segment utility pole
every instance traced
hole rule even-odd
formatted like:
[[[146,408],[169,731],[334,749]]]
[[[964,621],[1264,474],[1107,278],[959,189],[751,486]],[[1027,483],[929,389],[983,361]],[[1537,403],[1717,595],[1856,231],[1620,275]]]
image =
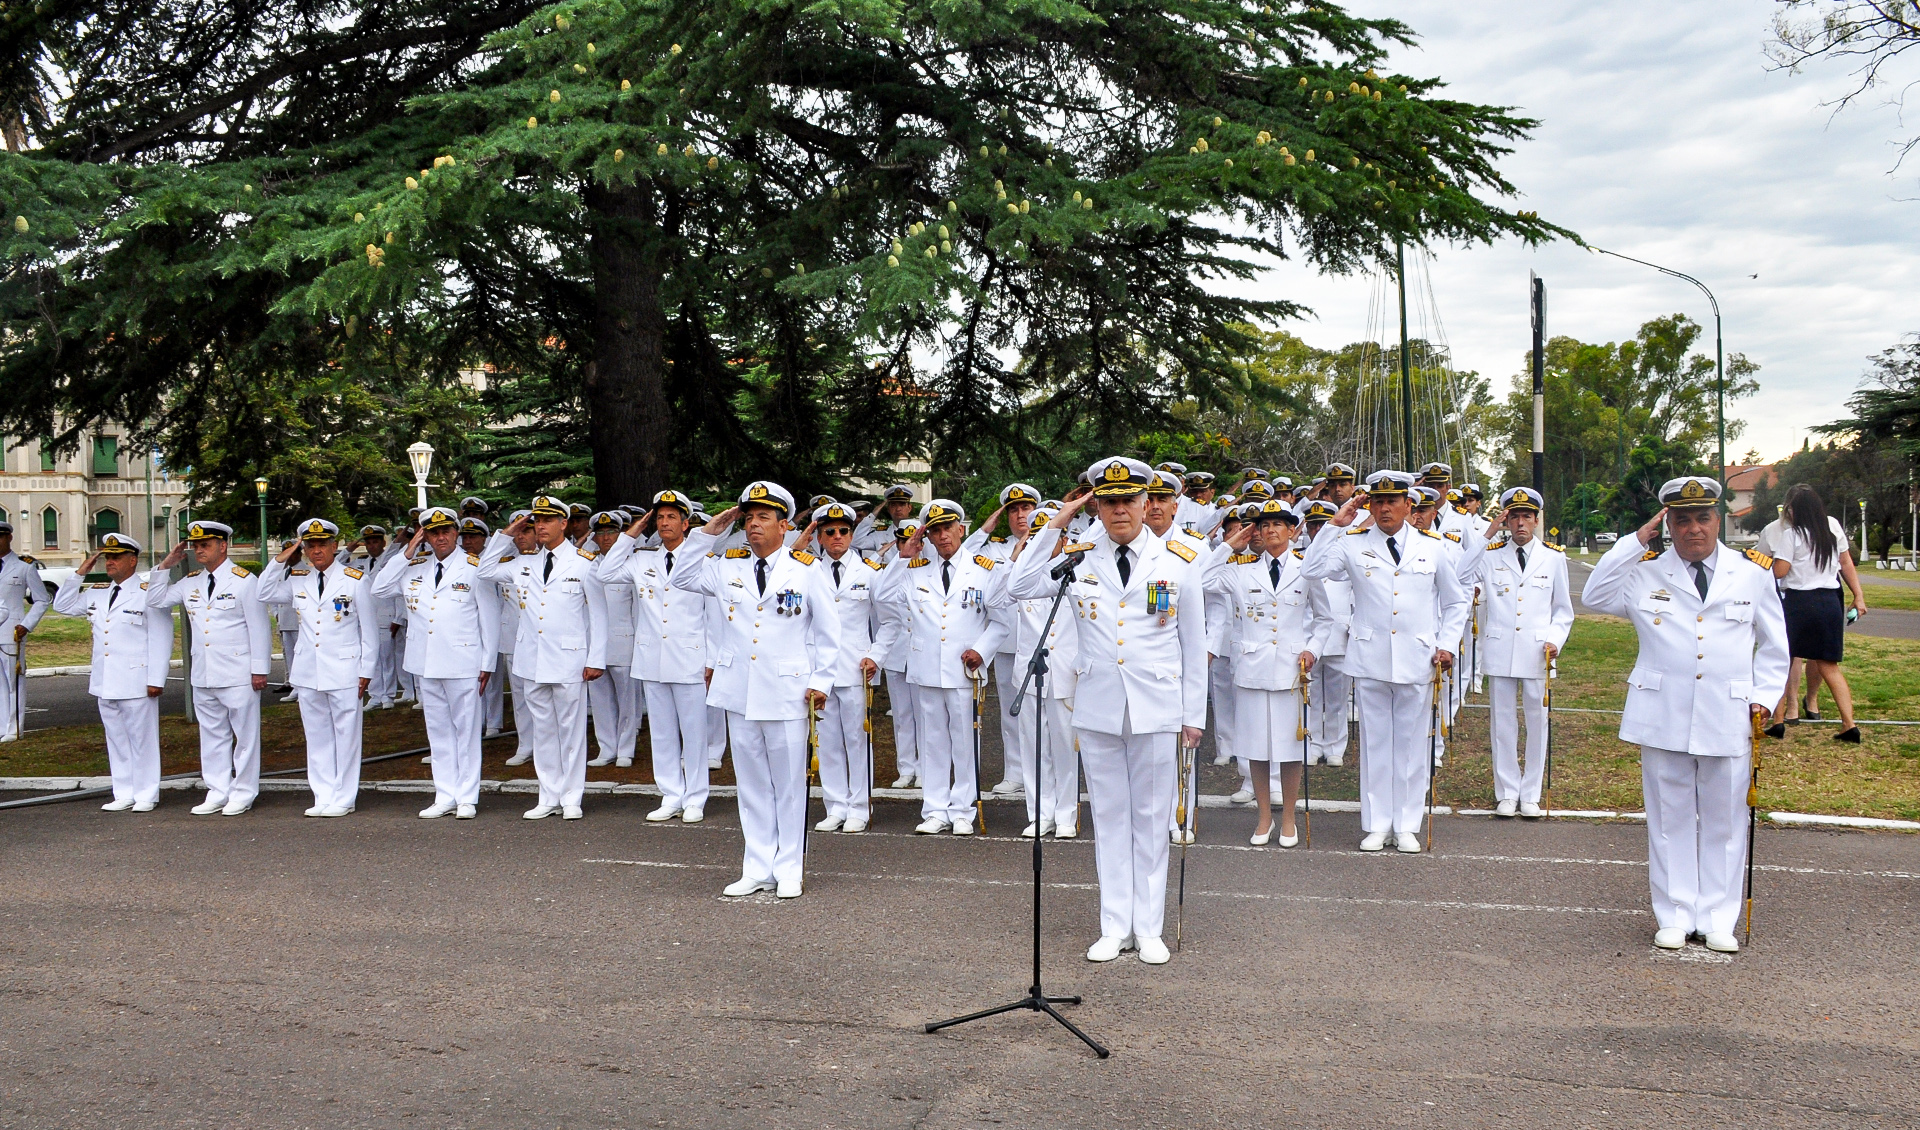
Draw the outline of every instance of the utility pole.
[[[1724,363],[1721,313],[1716,298],[1708,287],[1695,277],[1663,266],[1608,250],[1590,246],[1589,250],[1652,268],[1661,273],[1689,282],[1708,297],[1714,316],[1716,344],[1716,417],[1718,441],[1717,461],[1719,481],[1724,485],[1726,481],[1726,439]]]
[[[1403,468],[1411,473],[1417,465],[1414,450],[1414,429],[1413,392],[1410,372],[1409,339],[1403,241],[1396,239],[1396,266],[1400,328],[1400,357],[1402,414],[1404,449]]]
[[[1532,381],[1533,403],[1532,470],[1532,487],[1544,500],[1544,444],[1545,424],[1544,401],[1544,361],[1546,298],[1544,282],[1530,269],[1529,279],[1532,337]]]

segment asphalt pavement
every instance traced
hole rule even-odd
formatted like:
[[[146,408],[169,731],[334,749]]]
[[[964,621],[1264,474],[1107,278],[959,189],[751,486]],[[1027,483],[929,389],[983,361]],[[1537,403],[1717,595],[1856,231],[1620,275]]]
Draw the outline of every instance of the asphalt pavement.
[[[913,837],[913,806],[884,803],[866,836],[815,835],[804,897],[719,898],[741,863],[733,804],[716,800],[705,825],[645,825],[646,797],[595,800],[580,823],[521,821],[522,798],[488,797],[475,821],[418,821],[419,797],[367,793],[346,820],[303,820],[304,793],[268,793],[248,817],[192,817],[176,793],[150,815],[108,814],[78,803],[2,813],[8,879],[0,898],[0,1127],[454,1127],[1465,1126],[1920,1125],[1920,1040],[1912,989],[1920,969],[1920,841],[1907,835],[1763,830],[1752,947],[1737,957],[1651,950],[1642,826],[1441,817],[1431,856],[1359,855],[1354,816],[1317,814],[1312,849],[1247,848],[1253,813],[1207,811],[1187,863],[1184,946],[1165,967],[1084,961],[1097,921],[1091,842],[1047,843],[1043,967],[1048,992],[1086,996],[1069,1014],[1115,1053],[1103,1062],[1042,1016],[1022,1012],[927,1036],[923,1023],[1020,996],[1029,984],[1030,847],[1012,838]]]

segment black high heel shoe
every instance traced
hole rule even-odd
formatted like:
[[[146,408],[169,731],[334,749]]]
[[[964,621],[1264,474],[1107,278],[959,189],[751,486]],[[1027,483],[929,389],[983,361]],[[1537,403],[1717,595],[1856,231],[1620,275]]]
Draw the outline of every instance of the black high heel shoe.
[[[1765,728],[1764,733],[1769,737],[1777,740],[1784,739],[1786,732],[1786,724],[1783,722],[1778,722]]]
[[[1822,720],[1817,708],[1818,700],[1816,695],[1810,700],[1804,696],[1801,701],[1801,715],[1805,720],[1814,721]]]
[[[1862,737],[1859,727],[1855,725],[1834,735],[1832,740],[1861,745]]]

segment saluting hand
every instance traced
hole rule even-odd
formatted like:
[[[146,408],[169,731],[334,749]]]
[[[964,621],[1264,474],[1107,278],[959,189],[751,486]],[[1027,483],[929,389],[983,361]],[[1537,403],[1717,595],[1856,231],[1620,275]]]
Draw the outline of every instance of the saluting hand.
[[[739,505],[734,505],[711,519],[703,528],[703,532],[713,535],[718,536],[724,533],[733,525],[740,513]]]
[[[288,564],[297,559],[301,555],[303,543],[297,538],[290,541],[275,560],[283,564]]]
[[[806,551],[812,544],[819,519],[812,519],[804,528],[792,548],[801,551]]]
[[[1236,551],[1244,549],[1249,545],[1256,529],[1255,524],[1251,522],[1246,522],[1241,524],[1227,540],[1227,544]]]
[[[1363,503],[1364,496],[1357,491],[1344,502],[1329,523],[1334,526],[1343,528],[1352,524]]]
[[[1667,510],[1664,506],[1645,524],[1637,531],[1636,536],[1643,546],[1647,545],[1660,532]]]
[[[529,531],[532,526],[531,518],[524,515],[511,522],[504,532],[511,537],[516,537]]]
[[[184,557],[188,543],[183,541],[175,544],[173,548],[160,562],[158,567],[164,570],[169,570],[182,561]]]

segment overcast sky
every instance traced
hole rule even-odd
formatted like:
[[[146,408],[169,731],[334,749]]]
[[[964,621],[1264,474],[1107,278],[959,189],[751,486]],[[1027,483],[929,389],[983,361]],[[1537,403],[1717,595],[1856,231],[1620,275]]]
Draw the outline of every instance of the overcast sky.
[[[1797,75],[1771,70],[1763,52],[1776,4],[1764,0],[1574,3],[1561,0],[1354,0],[1356,13],[1398,16],[1420,35],[1419,47],[1396,57],[1395,70],[1447,79],[1452,97],[1516,107],[1542,125],[1502,166],[1523,196],[1511,207],[1533,209],[1598,245],[1694,274],[1713,289],[1722,307],[1726,348],[1759,361],[1762,391],[1729,411],[1749,421],[1745,437],[1728,443],[1730,463],[1751,446],[1771,460],[1798,448],[1809,426],[1838,418],[1866,366],[1865,358],[1920,328],[1920,202],[1919,157],[1891,178],[1899,117],[1876,98],[1834,116],[1824,104],[1848,88],[1845,69],[1820,65]],[[1563,244],[1532,250],[1512,240],[1490,248],[1440,248],[1431,272],[1438,309],[1459,368],[1479,371],[1504,396],[1528,349],[1527,271],[1537,270],[1549,284],[1549,332],[1595,342],[1628,339],[1647,318],[1683,311],[1708,326],[1702,344],[1711,353],[1711,311],[1704,297],[1681,281]],[[1288,327],[1315,345],[1331,347],[1368,337],[1369,279],[1322,277],[1291,263],[1268,273],[1258,289],[1307,302],[1318,318]]]

